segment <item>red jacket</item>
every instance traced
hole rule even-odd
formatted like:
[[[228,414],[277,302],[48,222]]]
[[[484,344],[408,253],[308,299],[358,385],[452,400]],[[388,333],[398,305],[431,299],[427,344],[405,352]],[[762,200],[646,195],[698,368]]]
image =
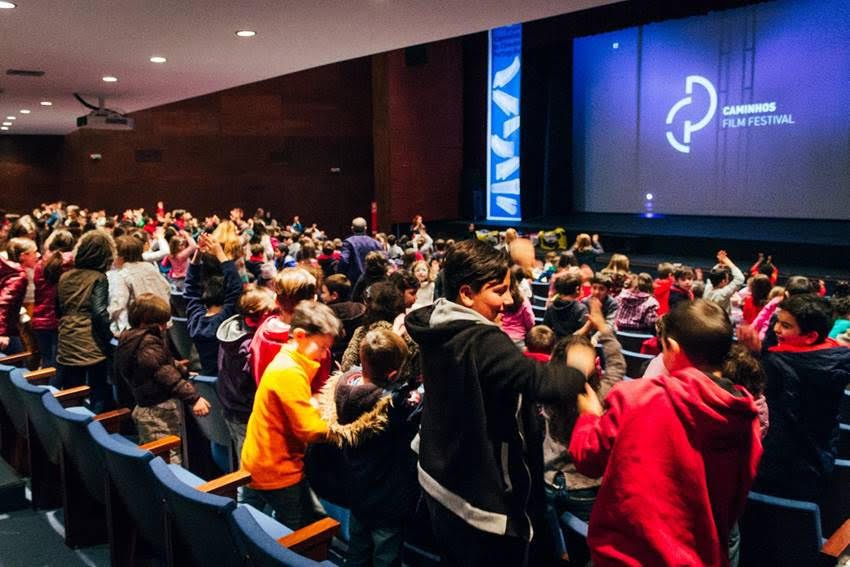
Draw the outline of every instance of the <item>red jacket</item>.
[[[669,309],[669,296],[671,287],[673,283],[672,276],[665,279],[657,279],[653,281],[654,295],[659,304],[657,312],[659,317],[667,313]]]
[[[268,318],[258,327],[250,344],[248,358],[253,376],[258,386],[266,369],[278,353],[283,345],[288,341],[290,326],[276,316]],[[330,376],[331,364],[330,350],[321,362],[318,370],[311,380],[311,390],[313,394],[318,393]]]
[[[32,329],[46,331],[58,329],[58,319],[56,311],[56,290],[58,283],[49,283],[45,277],[44,270],[46,259],[41,259],[34,269],[34,276],[35,298],[31,320]],[[65,253],[57,252],[63,255],[61,274],[74,267],[73,254],[69,252]]]
[[[19,264],[0,257],[0,336],[19,336],[19,327],[20,311],[28,283],[28,279],[25,271]]]
[[[644,566],[695,565],[722,567],[728,565],[728,532],[742,512],[762,451],[756,405],[749,393],[724,381],[735,395],[695,368],[685,368],[670,375],[619,383],[611,389],[605,400],[607,411],[602,417],[585,414],[578,419],[571,438],[570,451],[579,472],[590,477],[604,476],[590,520],[588,538],[594,565],[601,567],[612,565]]]

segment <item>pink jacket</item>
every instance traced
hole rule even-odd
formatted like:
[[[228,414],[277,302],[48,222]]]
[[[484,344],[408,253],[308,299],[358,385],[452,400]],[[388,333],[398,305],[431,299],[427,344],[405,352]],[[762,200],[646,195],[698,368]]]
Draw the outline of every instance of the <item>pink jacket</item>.
[[[19,336],[19,325],[20,311],[26,291],[28,280],[25,270],[17,263],[0,258],[0,336]]]

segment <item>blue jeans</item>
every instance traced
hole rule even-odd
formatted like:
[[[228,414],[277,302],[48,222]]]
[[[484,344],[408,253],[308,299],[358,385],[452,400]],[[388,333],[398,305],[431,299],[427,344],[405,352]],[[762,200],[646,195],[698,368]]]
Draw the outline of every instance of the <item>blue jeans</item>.
[[[35,330],[34,332],[41,356],[41,367],[44,368],[54,367],[56,364],[56,353],[58,342],[58,332],[55,330]]]
[[[108,359],[95,364],[84,366],[68,366],[61,364],[57,364],[57,373],[50,382],[52,386],[61,389],[87,384],[91,388],[90,401],[90,410],[96,414],[115,408],[115,403],[111,386],[107,383]]]
[[[399,567],[401,563],[402,548],[404,540],[404,534],[402,526],[370,529],[359,521],[352,513],[350,517],[350,538],[345,566],[368,567]]]
[[[0,352],[5,355],[11,355],[23,352],[23,344],[19,336],[9,336],[9,343],[6,349]]]

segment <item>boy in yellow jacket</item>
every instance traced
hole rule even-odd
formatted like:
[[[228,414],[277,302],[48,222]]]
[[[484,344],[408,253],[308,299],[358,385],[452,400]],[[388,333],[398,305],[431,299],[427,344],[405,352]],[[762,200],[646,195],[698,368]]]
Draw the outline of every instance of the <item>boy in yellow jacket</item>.
[[[266,504],[273,508],[276,519],[293,530],[307,525],[316,519],[311,491],[303,473],[304,457],[308,443],[325,441],[329,428],[311,401],[310,383],[320,366],[320,361],[339,333],[341,324],[329,307],[314,301],[303,301],[295,307],[291,322],[290,342],[285,345],[265,370],[257,391],[241,456],[243,468],[252,474],[252,481],[244,497],[245,502],[263,510]]]

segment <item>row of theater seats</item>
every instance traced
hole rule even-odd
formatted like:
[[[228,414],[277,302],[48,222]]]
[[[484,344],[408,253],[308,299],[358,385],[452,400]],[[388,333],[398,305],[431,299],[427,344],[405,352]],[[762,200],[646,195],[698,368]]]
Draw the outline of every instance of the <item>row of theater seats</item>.
[[[65,543],[72,548],[109,542],[112,565],[124,565],[148,558],[163,564],[287,566],[333,565],[325,560],[340,523],[328,517],[294,532],[251,506],[236,504],[236,489],[250,481],[250,474],[238,470],[207,482],[190,470],[209,465],[197,457],[210,444],[202,435],[192,440],[193,428],[187,427],[187,439],[171,436],[140,446],[119,433],[127,424],[130,411],[125,408],[94,416],[82,403],[89,393],[87,385],[60,391],[43,384],[54,374],[52,368],[31,372],[12,366],[26,360],[28,353],[0,359],[0,439],[3,457],[23,474],[30,474],[33,507],[40,508],[62,507],[65,524]],[[169,451],[182,449],[188,469],[167,462]]]

